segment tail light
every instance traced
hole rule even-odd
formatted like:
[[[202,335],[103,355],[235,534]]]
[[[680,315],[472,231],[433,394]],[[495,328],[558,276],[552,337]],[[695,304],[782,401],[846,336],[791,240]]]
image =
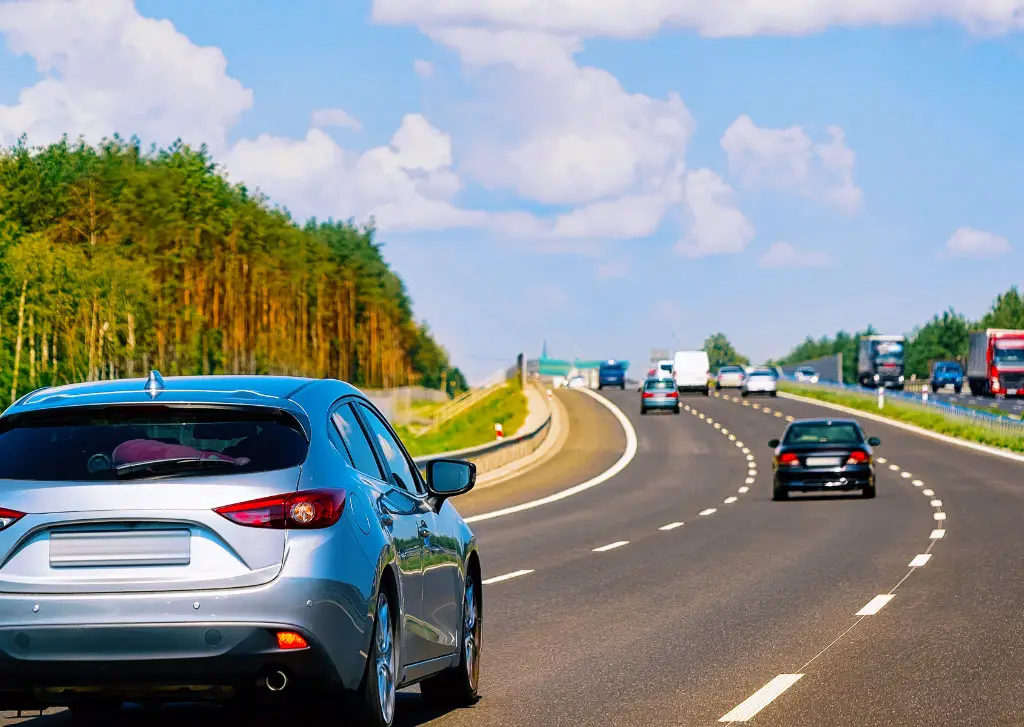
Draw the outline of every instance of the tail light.
[[[304,637],[296,632],[288,631],[281,631],[276,633],[276,637],[279,648],[283,650],[298,650],[308,648],[308,643]]]
[[[644,392],[643,394],[643,398],[646,399],[654,397],[653,393],[649,392]]]
[[[794,453],[784,453],[778,457],[778,464],[783,465],[797,465],[799,462],[798,456]]]
[[[338,489],[325,489],[305,491],[253,500],[217,508],[215,512],[237,524],[244,526],[274,529],[319,529],[328,527],[338,522],[344,510],[346,491]]]
[[[23,517],[24,517],[25,513],[5,508],[0,508],[0,530],[5,530]]]
[[[669,392],[668,391],[667,396],[670,398],[678,398],[678,390],[674,390]]]
[[[850,455],[847,461],[847,464],[863,464],[870,461],[870,457],[866,452],[859,450],[854,450]]]

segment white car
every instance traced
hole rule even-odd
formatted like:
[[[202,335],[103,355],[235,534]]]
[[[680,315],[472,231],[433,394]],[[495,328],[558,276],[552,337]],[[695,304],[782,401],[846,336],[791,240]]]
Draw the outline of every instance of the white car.
[[[718,372],[715,383],[715,388],[720,391],[723,388],[741,388],[747,376],[743,366],[723,366]]]
[[[799,382],[814,383],[818,383],[819,379],[819,374],[813,367],[805,366],[797,369],[794,374],[795,380]]]
[[[744,397],[754,394],[765,394],[773,397],[777,395],[777,378],[775,372],[769,368],[755,368],[749,372],[743,382],[740,394]]]
[[[569,379],[567,385],[568,388],[587,388],[587,383],[585,377],[581,375],[577,375]]]

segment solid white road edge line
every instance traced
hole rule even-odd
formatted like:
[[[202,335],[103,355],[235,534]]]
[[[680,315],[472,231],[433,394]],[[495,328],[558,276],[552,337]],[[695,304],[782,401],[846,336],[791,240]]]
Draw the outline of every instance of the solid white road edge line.
[[[628,418],[617,406],[607,399],[588,389],[576,390],[593,398],[608,409],[618,420],[626,438],[626,447],[621,457],[609,469],[585,482],[553,494],[546,497],[490,512],[464,518],[465,523],[472,523],[496,518],[528,510],[562,500],[590,489],[611,479],[627,467],[637,454],[638,445],[636,432]]]
[[[991,455],[1018,462],[1024,463],[1024,455],[1009,451],[945,435],[916,426],[897,421],[861,410],[784,392],[779,392],[780,396],[832,409],[861,417],[936,440]]]
[[[504,581],[530,574],[536,572],[533,570],[519,570],[514,572],[499,576],[494,577],[481,581],[482,585],[487,585]]]
[[[925,565],[931,558],[931,554],[925,553],[927,554],[920,554],[916,555],[908,565],[910,567],[921,567]]]
[[[657,528],[661,531],[669,531],[675,529],[684,525],[684,522],[674,522]]]
[[[630,541],[617,541],[600,547],[594,548],[592,552],[604,552],[612,550],[629,544]]]
[[[894,596],[890,594],[883,594],[875,597],[854,615],[861,616],[876,615],[888,602],[892,600]]]
[[[743,722],[748,721],[761,711],[799,680],[804,674],[780,674],[774,678],[728,713],[719,719],[719,722]]]

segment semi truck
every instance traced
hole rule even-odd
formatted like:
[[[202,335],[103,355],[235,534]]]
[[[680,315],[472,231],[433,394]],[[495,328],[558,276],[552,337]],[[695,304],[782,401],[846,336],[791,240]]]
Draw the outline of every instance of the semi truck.
[[[970,333],[967,372],[968,385],[972,394],[976,396],[1024,396],[1024,330],[998,329],[988,329]]]
[[[904,371],[906,340],[903,335],[870,335],[861,337],[859,343],[858,368],[858,380],[861,386],[873,388],[882,387],[903,390],[905,382]]]

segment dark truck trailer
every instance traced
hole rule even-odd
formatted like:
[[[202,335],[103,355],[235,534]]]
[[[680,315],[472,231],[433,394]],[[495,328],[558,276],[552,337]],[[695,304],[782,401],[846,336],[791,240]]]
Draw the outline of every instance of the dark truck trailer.
[[[977,396],[1024,396],[1024,330],[1000,329],[988,329],[970,333],[967,372],[968,383],[971,393]]]
[[[903,335],[873,335],[860,337],[858,359],[858,380],[861,386],[873,388],[882,387],[903,390],[905,382],[904,373],[904,363],[906,340]]]

